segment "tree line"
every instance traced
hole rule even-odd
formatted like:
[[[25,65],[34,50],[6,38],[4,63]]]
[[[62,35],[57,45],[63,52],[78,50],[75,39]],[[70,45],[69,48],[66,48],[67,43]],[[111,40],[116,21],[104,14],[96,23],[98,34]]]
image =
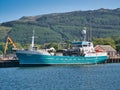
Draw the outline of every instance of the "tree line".
[[[115,38],[111,38],[110,37],[106,38],[93,38],[94,47],[96,45],[110,45],[119,52],[120,52],[120,37]],[[42,48],[47,49],[53,47],[57,50],[59,50],[65,48],[69,48],[70,42],[72,41],[68,40],[63,42],[61,43],[62,42],[57,43],[59,42],[54,42],[42,44],[35,44],[35,48],[36,47],[39,49],[44,49]],[[15,45],[16,45],[18,49],[24,49],[22,48],[26,49],[29,49],[30,44],[25,44],[15,43]],[[0,55],[3,54],[5,46],[5,43],[1,42],[0,43]],[[8,44],[7,53],[13,53],[11,51],[13,47],[9,45]]]

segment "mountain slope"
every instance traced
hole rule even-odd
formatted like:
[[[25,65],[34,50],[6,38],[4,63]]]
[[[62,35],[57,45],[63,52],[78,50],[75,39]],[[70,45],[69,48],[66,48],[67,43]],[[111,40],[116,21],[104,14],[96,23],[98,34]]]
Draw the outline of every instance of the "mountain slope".
[[[34,28],[35,32],[35,36],[37,36],[37,39],[34,41],[37,43],[41,43],[56,42],[60,42],[64,40],[79,40],[81,39],[81,35],[80,33],[84,26],[88,28],[87,29],[88,39],[90,36],[90,29],[92,29],[92,37],[115,37],[119,36],[120,32],[120,8],[118,8],[113,10],[107,9],[103,9],[84,11],[78,11],[63,13],[58,13],[42,15],[34,16],[30,16],[26,17],[26,16],[23,17],[18,20],[4,23],[1,24],[0,28],[4,26],[5,27],[7,28],[8,27],[10,28],[8,32],[7,30],[6,33],[4,37],[0,37],[0,41],[4,40],[6,36],[6,34],[10,36],[15,42],[18,42],[23,44],[28,43],[30,43],[31,38],[30,38],[32,35],[32,31]],[[1,29],[0,31],[1,33]]]

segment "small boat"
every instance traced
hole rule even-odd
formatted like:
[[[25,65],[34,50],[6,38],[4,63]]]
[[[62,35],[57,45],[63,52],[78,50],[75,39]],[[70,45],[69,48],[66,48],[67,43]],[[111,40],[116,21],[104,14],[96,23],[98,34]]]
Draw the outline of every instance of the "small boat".
[[[50,54],[52,53],[45,49],[38,50],[35,48],[34,47],[34,31],[33,33],[32,40],[32,44],[30,45],[30,49],[28,50],[18,50],[16,53],[16,55],[19,60],[19,64],[22,65],[48,65],[69,64],[94,64],[104,62],[107,58],[108,57],[106,52],[102,51],[99,51],[101,52],[95,50],[93,46],[93,43],[88,41],[86,41],[86,29],[84,29],[83,31],[82,29],[83,41],[76,41],[69,43],[71,44],[71,48],[69,49],[65,49],[61,50],[61,54],[59,54],[56,52],[53,53],[55,54]]]

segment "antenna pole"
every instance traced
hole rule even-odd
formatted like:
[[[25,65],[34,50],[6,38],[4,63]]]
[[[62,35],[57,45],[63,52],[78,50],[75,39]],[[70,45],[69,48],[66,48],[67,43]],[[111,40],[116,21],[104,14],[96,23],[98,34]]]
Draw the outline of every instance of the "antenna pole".
[[[91,11],[90,13],[90,41],[92,41],[92,33],[91,22]]]

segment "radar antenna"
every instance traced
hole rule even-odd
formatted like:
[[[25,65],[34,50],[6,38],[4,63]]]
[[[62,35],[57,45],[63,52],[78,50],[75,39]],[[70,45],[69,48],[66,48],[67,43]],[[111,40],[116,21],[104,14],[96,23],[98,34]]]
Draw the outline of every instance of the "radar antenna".
[[[82,33],[83,39],[83,41],[86,41],[86,27],[84,27],[84,28],[81,33]]]

